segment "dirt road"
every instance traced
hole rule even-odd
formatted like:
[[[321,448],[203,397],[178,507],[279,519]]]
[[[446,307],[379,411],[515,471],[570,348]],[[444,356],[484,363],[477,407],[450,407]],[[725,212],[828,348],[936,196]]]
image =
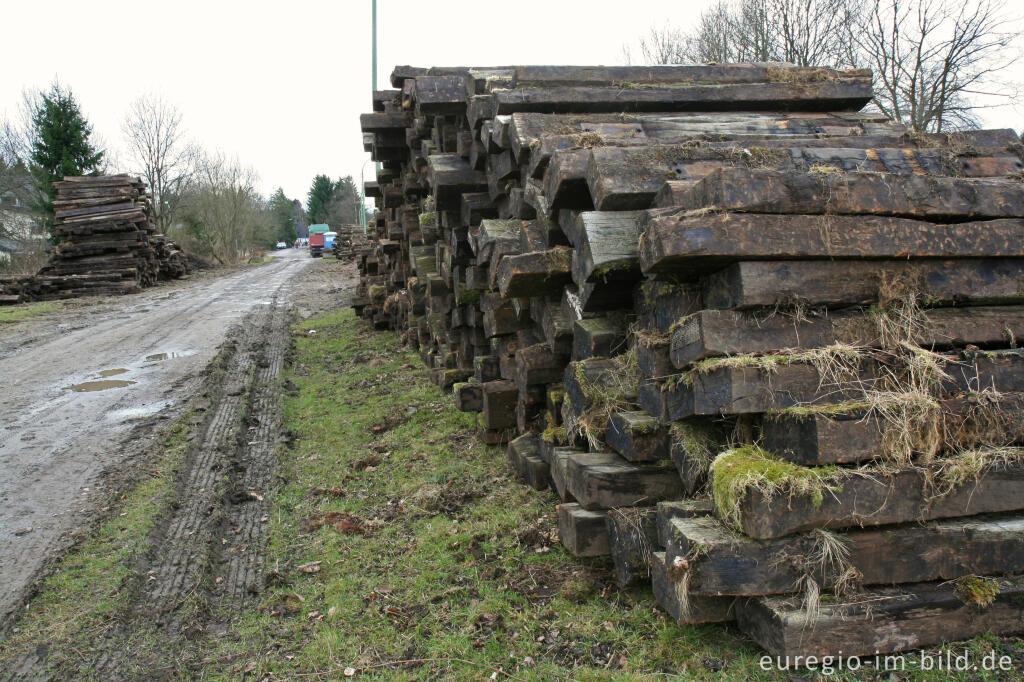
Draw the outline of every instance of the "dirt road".
[[[0,636],[52,558],[60,556],[95,511],[115,496],[119,472],[150,447],[160,422],[177,415],[185,404],[201,390],[209,390],[203,374],[215,356],[225,379],[207,413],[201,448],[227,450],[228,433],[247,413],[244,405],[263,399],[251,391],[256,374],[265,382],[276,375],[286,343],[290,307],[302,303],[298,283],[314,263],[304,251],[276,252],[273,262],[222,276],[167,286],[74,311],[67,315],[13,325],[0,331],[0,519]],[[274,441],[257,416],[251,416],[250,440]],[[220,464],[211,465],[198,452],[197,490]],[[190,570],[171,561],[165,568],[174,575],[159,583],[162,590]],[[180,533],[196,529],[185,526],[166,529],[171,542],[181,542]],[[218,354],[227,339],[230,352]]]

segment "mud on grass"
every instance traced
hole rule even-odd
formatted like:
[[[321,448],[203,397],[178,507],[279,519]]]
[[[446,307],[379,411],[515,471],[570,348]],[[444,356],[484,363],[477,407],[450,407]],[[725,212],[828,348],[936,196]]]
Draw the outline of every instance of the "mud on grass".
[[[725,678],[742,679],[755,671],[760,651],[732,627],[679,628],[657,606],[647,588],[624,592],[615,587],[610,561],[581,561],[570,556],[558,544],[554,497],[515,482],[503,449],[482,447],[473,431],[473,415],[454,411],[451,399],[432,384],[417,355],[399,348],[395,334],[375,332],[347,311],[307,320],[293,329],[294,353],[282,379],[291,389],[284,399],[285,427],[295,436],[280,462],[285,480],[274,500],[267,563],[270,573],[258,608],[242,615],[230,634],[208,652],[205,674],[208,679],[286,679],[301,674],[337,678],[348,668],[368,679],[484,679],[499,671],[496,679],[644,679],[722,677],[713,671],[723,662]]]

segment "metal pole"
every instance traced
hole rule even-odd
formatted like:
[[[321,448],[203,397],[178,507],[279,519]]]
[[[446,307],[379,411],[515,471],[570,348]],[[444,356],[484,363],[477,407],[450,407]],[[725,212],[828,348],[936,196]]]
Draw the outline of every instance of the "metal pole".
[[[377,89],[377,5],[376,0],[372,0],[372,87],[375,92]]]

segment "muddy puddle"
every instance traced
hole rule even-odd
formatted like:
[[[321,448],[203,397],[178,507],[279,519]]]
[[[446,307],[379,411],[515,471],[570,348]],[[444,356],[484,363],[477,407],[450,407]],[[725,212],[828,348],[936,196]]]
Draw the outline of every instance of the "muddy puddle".
[[[171,351],[155,353],[145,356],[144,361],[148,363],[157,362],[161,362],[170,359],[181,358],[190,356],[196,354],[197,351],[189,350],[187,351]]]
[[[102,380],[90,381],[70,386],[70,390],[77,392],[93,392],[106,390],[116,388],[120,388],[135,384],[137,382],[125,380],[106,379]]]

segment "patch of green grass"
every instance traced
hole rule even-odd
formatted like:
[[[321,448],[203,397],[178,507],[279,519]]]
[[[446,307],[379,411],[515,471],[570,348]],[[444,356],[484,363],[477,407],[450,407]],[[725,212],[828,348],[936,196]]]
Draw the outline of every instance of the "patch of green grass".
[[[0,323],[12,322],[16,322],[31,316],[57,310],[62,307],[61,302],[57,301],[51,302],[42,302],[21,304],[9,306],[0,307]]]
[[[98,526],[83,543],[60,561],[57,568],[44,582],[38,595],[31,600],[13,635],[0,644],[0,669],[5,668],[5,663],[43,643],[51,645],[48,664],[58,667],[67,660],[75,661],[73,651],[93,641],[113,624],[112,618],[126,605],[129,591],[122,589],[131,576],[133,560],[149,548],[148,535],[168,505],[168,495],[172,491],[175,471],[187,453],[191,409],[179,419],[166,436],[162,450],[151,462],[140,483],[125,493],[119,501],[120,511]]]
[[[236,679],[242,670],[285,678],[314,672],[335,679],[351,666],[362,679],[486,679],[499,669],[498,679],[606,679],[719,678],[703,662],[706,657],[726,661],[725,679],[771,678],[757,668],[759,649],[732,627],[679,627],[659,609],[648,588],[621,590],[615,587],[610,560],[579,560],[566,553],[557,540],[556,498],[516,482],[503,449],[480,446],[472,414],[460,413],[430,379],[417,354],[400,350],[395,334],[373,332],[349,312],[327,314],[296,326],[296,352],[283,380],[296,388],[284,400],[285,426],[297,436],[293,448],[282,453],[283,484],[275,499],[266,567],[277,572],[258,609],[248,612],[206,658],[221,663],[205,671],[209,679]],[[308,574],[299,567],[317,561],[319,570]]]

